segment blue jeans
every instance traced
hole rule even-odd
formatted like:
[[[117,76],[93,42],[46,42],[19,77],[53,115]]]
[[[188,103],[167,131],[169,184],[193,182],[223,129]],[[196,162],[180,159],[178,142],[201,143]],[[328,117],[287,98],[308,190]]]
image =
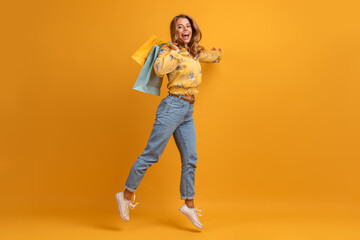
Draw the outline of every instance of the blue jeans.
[[[195,171],[197,159],[196,146],[196,135],[194,122],[193,118],[194,104],[173,96],[169,95],[162,100],[157,109],[155,122],[146,147],[143,153],[138,158],[133,165],[126,181],[125,188],[134,193],[144,176],[146,171],[150,166],[158,161],[164,150],[172,134],[173,135],[177,146],[180,152],[182,164],[182,168],[180,186],[180,191],[181,199],[194,199],[195,189],[194,190],[195,176]]]

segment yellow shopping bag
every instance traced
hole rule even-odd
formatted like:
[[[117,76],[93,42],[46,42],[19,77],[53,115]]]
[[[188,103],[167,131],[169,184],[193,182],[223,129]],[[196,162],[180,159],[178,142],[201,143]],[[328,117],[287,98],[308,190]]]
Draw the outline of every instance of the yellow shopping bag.
[[[135,61],[141,65],[145,65],[144,64],[154,45],[159,45],[165,42],[159,39],[156,35],[154,35],[148,39],[132,56],[132,57]]]

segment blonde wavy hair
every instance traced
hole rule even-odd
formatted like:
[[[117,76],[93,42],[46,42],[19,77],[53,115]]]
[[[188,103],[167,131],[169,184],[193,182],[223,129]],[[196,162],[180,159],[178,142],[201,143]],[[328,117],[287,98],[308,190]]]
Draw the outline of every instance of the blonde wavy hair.
[[[190,53],[195,56],[201,53],[201,51],[206,49],[203,46],[199,45],[199,43],[202,37],[202,35],[201,31],[199,27],[193,18],[189,16],[184,14],[180,14],[180,15],[174,17],[171,22],[170,26],[170,30],[171,38],[173,43],[178,43],[177,47],[182,48],[184,48]],[[192,36],[187,48],[186,49],[185,44],[182,39],[177,37],[176,34],[176,21],[181,18],[186,18],[190,22],[192,30]]]

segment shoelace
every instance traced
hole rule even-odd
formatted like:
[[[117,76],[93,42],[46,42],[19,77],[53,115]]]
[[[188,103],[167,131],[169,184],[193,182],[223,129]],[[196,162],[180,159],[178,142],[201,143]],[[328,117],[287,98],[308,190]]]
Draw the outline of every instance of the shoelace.
[[[204,210],[206,209],[200,210],[198,209],[196,204],[195,213],[199,216],[203,216],[200,212],[206,211]]]
[[[133,201],[129,203],[130,208],[133,209],[140,203],[138,202],[135,204],[133,204],[135,200],[135,193],[134,196]]]

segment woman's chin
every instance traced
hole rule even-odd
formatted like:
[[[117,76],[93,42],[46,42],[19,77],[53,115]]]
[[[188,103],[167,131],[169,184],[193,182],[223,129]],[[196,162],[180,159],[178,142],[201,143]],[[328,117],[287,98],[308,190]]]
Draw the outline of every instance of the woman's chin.
[[[187,39],[187,40],[182,39],[182,40],[184,43],[185,44],[189,44],[189,43],[191,39]]]

